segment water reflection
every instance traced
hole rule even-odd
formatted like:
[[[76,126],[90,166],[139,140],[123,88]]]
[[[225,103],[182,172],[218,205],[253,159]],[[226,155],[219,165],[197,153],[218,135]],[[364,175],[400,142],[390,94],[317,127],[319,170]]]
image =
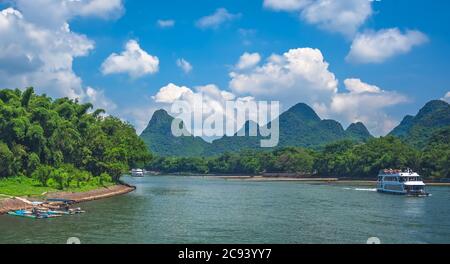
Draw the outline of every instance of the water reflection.
[[[426,213],[426,207],[427,199],[429,198],[411,197],[402,197],[405,199],[402,199],[403,203],[403,204],[400,208],[405,217],[416,218],[424,217]]]

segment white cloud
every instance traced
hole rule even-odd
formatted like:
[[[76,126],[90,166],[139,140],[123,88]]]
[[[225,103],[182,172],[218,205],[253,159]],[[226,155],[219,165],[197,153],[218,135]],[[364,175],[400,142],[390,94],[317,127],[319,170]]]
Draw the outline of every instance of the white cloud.
[[[176,20],[158,20],[157,23],[160,28],[169,28],[174,27],[176,22],[174,21]]]
[[[176,61],[177,66],[182,69],[184,73],[188,74],[189,73],[193,70],[193,65],[192,67],[191,63],[186,60],[182,58]]]
[[[188,99],[187,100],[191,101],[192,97],[198,95],[202,94],[208,98],[212,98],[216,100],[227,101],[236,99],[235,95],[229,92],[221,90],[215,85],[211,84],[203,86],[199,86],[195,88],[195,93],[194,90],[185,86],[179,86],[171,83],[166,86],[162,87],[155,96],[152,97],[155,102],[160,103],[170,104],[175,102],[175,101]]]
[[[96,108],[104,109],[105,110],[110,112],[115,110],[117,109],[117,105],[106,96],[103,90],[98,90],[91,87],[87,87],[85,101],[91,102],[94,106]]]
[[[161,88],[156,95],[152,97],[155,102],[160,104],[161,107],[166,109],[169,113],[171,110],[171,104],[177,101],[186,101],[194,110],[203,111],[203,118],[204,120],[214,114],[225,117],[227,123],[234,124],[235,132],[243,126],[246,120],[236,120],[234,116],[226,116],[226,101],[235,101],[233,100],[244,102],[254,101],[254,97],[238,97],[233,93],[219,89],[216,85],[212,84],[196,87],[192,89],[185,86],[179,86],[171,83],[166,86]],[[249,113],[249,118],[252,120],[257,120],[256,113]],[[189,120],[183,120],[188,124]],[[196,131],[200,134],[203,131]],[[190,131],[191,133],[195,133],[195,131]]]
[[[395,92],[385,91],[378,86],[365,83],[358,79],[346,79],[344,83],[348,92],[343,93],[338,91],[339,82],[331,71],[320,50],[308,48],[300,48],[291,50],[282,55],[275,54],[269,57],[265,63],[246,72],[231,72],[230,89],[236,94],[242,96],[250,95],[260,100],[279,100],[285,109],[297,103],[302,102],[309,104],[324,118],[332,118],[340,121],[347,125],[351,123],[360,121],[364,122],[375,135],[384,135],[397,121],[385,113],[386,108],[402,103],[407,102],[408,98]]]
[[[158,103],[165,103],[169,104],[181,99],[183,95],[190,93],[193,94],[192,90],[190,88],[183,86],[178,86],[172,83],[171,83],[166,86],[161,88],[158,93],[154,96],[152,98]]]
[[[397,28],[393,28],[389,29],[384,29],[376,32],[370,31],[357,35],[352,44],[350,52],[346,59],[349,61],[359,63],[381,63],[394,56],[410,52],[413,47],[421,45],[427,42],[428,40],[427,36],[420,31],[408,30],[403,33]]]
[[[446,94],[442,99],[442,100],[448,102],[446,103],[450,103],[450,91],[446,93]]]
[[[344,81],[346,87],[349,92],[347,93],[336,93],[333,97],[331,103],[325,111],[322,111],[322,114],[343,120],[348,123],[355,122],[362,122],[367,125],[369,129],[377,135],[384,135],[391,131],[398,123],[385,113],[383,110],[389,107],[408,102],[408,98],[406,96],[390,91],[385,91],[376,86],[365,83],[358,79],[348,79]]]
[[[82,80],[73,72],[72,65],[74,59],[78,57],[85,56],[94,48],[94,43],[85,36],[71,31],[67,23],[57,29],[49,28],[31,23],[27,19],[27,17],[17,10],[9,8],[0,12],[0,62],[0,86],[5,87],[21,87],[34,86],[39,93],[47,93],[48,95],[60,97],[81,98],[85,95],[82,86]]]
[[[213,28],[217,28],[221,25],[227,22],[237,19],[242,15],[240,14],[234,14],[230,13],[227,9],[223,8],[219,8],[211,15],[200,18],[196,23],[197,27],[204,29]]]
[[[95,16],[104,18],[108,18],[111,16],[115,17],[122,14],[123,10],[123,5],[122,0],[87,0],[83,1],[71,1],[75,3],[75,8],[80,8],[74,13],[84,16]],[[77,5],[78,2],[78,7]]]
[[[338,32],[351,37],[365,22],[372,14],[372,1],[366,0],[347,0],[343,1],[321,0],[264,0],[264,7],[278,11],[299,12],[302,19],[308,23],[319,26],[321,28],[333,32]]]
[[[372,85],[367,84],[363,82],[359,79],[346,79],[344,82],[345,85],[348,91],[355,94],[366,93],[379,93],[381,90],[378,86]]]
[[[307,5],[311,3],[311,0],[264,0],[264,4],[263,2],[264,7],[275,10],[284,11],[296,11],[300,10]]]
[[[58,28],[71,19],[78,16],[83,17],[98,17],[106,19],[109,18],[117,18],[122,14],[124,9],[122,0],[40,0],[13,0],[12,3],[14,3],[17,7],[31,23],[49,28]]]
[[[251,68],[255,66],[261,61],[261,57],[260,54],[256,53],[249,53],[245,52],[240,58],[239,61],[235,67],[239,70],[243,70]]]
[[[338,32],[350,36],[354,34],[359,28],[372,14],[372,10],[371,1],[365,0],[348,0],[342,1],[316,0],[302,12],[302,16],[308,23],[317,25],[322,28],[334,32]]]
[[[230,100],[253,101],[257,100],[280,101],[285,110],[291,106],[300,102],[306,103],[313,107],[322,118],[328,118],[338,120],[346,126],[354,122],[363,122],[374,135],[384,135],[390,131],[398,124],[398,120],[387,114],[386,109],[410,101],[407,97],[394,91],[387,91],[375,85],[366,83],[356,78],[344,79],[345,92],[339,92],[339,82],[331,71],[320,50],[308,48],[299,48],[290,50],[282,55],[272,54],[263,65],[250,67],[243,70],[236,69],[230,73],[231,79],[229,85],[231,91],[220,90],[216,85],[209,85],[192,88],[170,84],[162,88],[152,98],[160,107],[170,111],[170,104],[176,101],[183,100],[195,107],[199,106],[198,100],[203,100],[206,109],[213,109],[220,114],[225,108],[225,102]],[[229,122],[237,122],[231,117],[227,117]],[[234,125],[238,128],[242,127],[243,123]]]
[[[73,62],[76,58],[88,55],[94,48],[94,42],[83,35],[70,30],[69,21],[76,16],[81,17],[92,16],[104,18],[111,18],[122,11],[122,0],[116,0],[111,1],[97,0],[74,1],[68,0],[54,1],[48,0],[17,0],[8,2],[12,6],[0,11],[0,87],[18,88],[33,86],[37,93],[44,93],[53,97],[68,97],[72,99],[76,98],[83,102],[92,102],[94,106],[104,108],[109,111],[115,109],[115,104],[107,98],[103,91],[88,87],[84,88],[82,79],[73,70]]]
[[[141,77],[145,75],[154,74],[159,71],[159,61],[158,57],[150,55],[146,51],[142,50],[138,42],[134,40],[130,40],[126,45],[125,50],[120,54],[113,53],[105,60],[101,67],[102,72],[104,75],[113,74],[124,73],[129,74],[132,78],[136,78]]]
[[[338,81],[333,73],[328,70],[328,64],[324,59],[322,54],[319,49],[303,48],[290,50],[282,55],[273,55],[269,57],[264,65],[254,68],[247,72],[230,72],[231,79],[230,84],[231,90],[238,94],[248,94],[264,100],[278,100],[286,104],[294,104],[301,101],[308,102],[314,102],[322,98],[328,98],[337,91]]]

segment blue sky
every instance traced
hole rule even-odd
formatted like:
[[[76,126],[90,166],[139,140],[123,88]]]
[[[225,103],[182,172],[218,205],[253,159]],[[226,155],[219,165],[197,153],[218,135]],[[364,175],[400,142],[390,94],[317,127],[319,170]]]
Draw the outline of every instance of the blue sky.
[[[55,96],[79,97],[86,101],[93,101],[97,106],[134,124],[141,131],[155,109],[168,106],[167,96],[190,90],[194,93],[198,92],[206,85],[214,85],[214,89],[230,92],[237,97],[253,96],[257,100],[280,100],[285,108],[299,102],[306,102],[315,108],[323,118],[335,118],[345,125],[357,121],[363,121],[375,135],[383,135],[399,122],[405,114],[415,114],[428,100],[444,98],[450,90],[450,1],[388,0],[377,1],[349,0],[347,4],[330,4],[323,7],[325,0],[227,0],[199,0],[195,1],[173,0],[162,1],[116,0],[85,0],[73,7],[64,0],[57,1],[39,0],[4,1],[0,6],[3,16],[0,20],[0,32],[4,36],[0,43],[0,87],[36,86],[37,90]],[[47,37],[42,45],[29,45],[30,32],[45,32]],[[131,40],[142,57],[128,60],[124,51]],[[278,76],[268,77],[268,67],[274,65],[284,71]],[[245,52],[255,61],[247,61],[246,67],[238,68],[238,62]],[[176,63],[183,58],[193,68],[186,73]],[[283,62],[270,60],[273,53],[283,58]],[[39,17],[31,11],[41,8],[44,16]],[[64,24],[70,25],[70,32],[60,32]],[[159,90],[171,83],[175,85],[163,92]],[[167,27],[160,27],[158,20],[164,20]],[[54,2],[64,4],[65,8],[58,7]],[[12,65],[4,62],[12,60],[17,62]],[[288,55],[283,55],[291,50],[298,50]],[[48,73],[52,78],[41,78]],[[19,13],[6,12],[8,8]],[[301,68],[293,71],[294,65]],[[344,13],[352,15],[339,17]]]

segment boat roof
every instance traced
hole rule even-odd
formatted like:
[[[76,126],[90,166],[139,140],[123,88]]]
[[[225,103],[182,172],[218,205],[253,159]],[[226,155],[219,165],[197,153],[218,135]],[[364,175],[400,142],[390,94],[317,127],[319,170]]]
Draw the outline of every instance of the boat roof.
[[[52,199],[47,199],[47,202],[57,202],[71,204],[76,203],[76,201],[72,200],[62,199],[54,198]]]
[[[380,173],[380,176],[391,176],[408,177],[419,177],[421,176],[417,173]]]
[[[379,175],[380,176],[392,176],[409,177],[419,177],[421,176],[417,173],[409,169],[407,170],[400,170],[387,169],[383,170],[380,170]]]

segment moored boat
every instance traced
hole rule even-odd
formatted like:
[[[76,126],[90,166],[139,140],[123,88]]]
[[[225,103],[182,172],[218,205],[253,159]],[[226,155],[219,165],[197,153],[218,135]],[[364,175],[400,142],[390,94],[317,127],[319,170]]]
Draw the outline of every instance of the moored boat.
[[[56,215],[45,213],[40,213],[32,212],[24,210],[20,210],[16,211],[13,211],[8,213],[8,215],[20,217],[35,219],[44,219],[60,217],[62,215]]]
[[[420,197],[430,196],[430,194],[426,192],[426,185],[419,174],[409,169],[405,170],[400,170],[384,169],[386,170],[381,170],[378,176],[377,190],[378,192],[394,194],[413,196]]]
[[[145,173],[146,172],[142,169],[132,169],[131,173],[133,177],[144,177]]]
[[[73,215],[85,213],[86,212],[80,209],[81,208],[77,208],[75,209],[70,209],[66,211],[60,210],[43,210],[40,212],[44,214],[55,215]]]

